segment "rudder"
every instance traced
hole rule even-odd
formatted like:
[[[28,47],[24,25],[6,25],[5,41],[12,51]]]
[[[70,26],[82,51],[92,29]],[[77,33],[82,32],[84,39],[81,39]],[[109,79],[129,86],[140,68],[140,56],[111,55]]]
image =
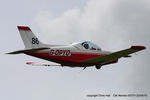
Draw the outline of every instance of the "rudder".
[[[44,47],[44,44],[38,40],[38,39],[34,34],[29,27],[25,26],[18,26],[18,31],[19,29],[20,34],[25,46],[25,48],[37,48]]]

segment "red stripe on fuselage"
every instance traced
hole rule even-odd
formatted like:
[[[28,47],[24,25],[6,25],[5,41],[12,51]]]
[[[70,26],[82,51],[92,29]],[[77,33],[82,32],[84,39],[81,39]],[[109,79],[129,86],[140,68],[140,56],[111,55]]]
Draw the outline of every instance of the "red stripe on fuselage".
[[[52,56],[47,52],[40,52],[36,53],[26,53],[26,54],[37,57],[47,60],[59,63],[61,64],[62,63],[67,63],[65,64],[69,63],[67,64],[71,63],[75,63],[79,64],[84,61],[87,60],[101,56],[104,56],[102,54],[94,53],[80,53],[74,52],[70,54],[72,55],[68,56]]]

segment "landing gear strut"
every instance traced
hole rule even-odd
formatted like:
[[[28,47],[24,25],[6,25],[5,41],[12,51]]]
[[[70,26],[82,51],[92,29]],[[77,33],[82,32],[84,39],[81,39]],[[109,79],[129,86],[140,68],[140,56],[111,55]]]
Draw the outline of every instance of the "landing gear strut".
[[[103,66],[101,65],[95,65],[96,69],[100,70],[99,69]]]

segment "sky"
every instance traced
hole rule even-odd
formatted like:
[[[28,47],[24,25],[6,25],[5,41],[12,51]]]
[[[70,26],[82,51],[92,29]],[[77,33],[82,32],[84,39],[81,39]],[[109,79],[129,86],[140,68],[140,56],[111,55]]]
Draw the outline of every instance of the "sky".
[[[53,99],[56,100],[92,100],[101,100],[99,99],[108,100],[150,100],[150,82],[149,73],[150,69],[149,64],[150,54],[149,50],[150,46],[150,8],[150,0],[31,0],[0,0],[0,26],[1,32],[0,43],[1,47],[0,54],[0,59],[1,63],[0,68],[0,100],[47,100]],[[146,50],[141,51],[135,54],[129,59],[125,58],[121,58],[117,64],[107,65],[98,70],[94,67],[87,68],[83,71],[82,68],[56,67],[55,66],[49,67],[30,66],[25,64],[27,62],[33,62],[52,63],[47,61],[21,54],[17,55],[6,55],[7,52],[24,49],[24,46],[18,31],[17,28],[18,25],[22,25],[29,26],[38,38],[43,42],[47,44],[69,44],[75,42],[87,40],[95,43],[105,50],[114,52],[120,50],[128,48],[133,45],[141,45],[146,46]],[[94,97],[96,98],[88,97],[86,95],[95,94],[134,94],[147,94],[147,97]]]

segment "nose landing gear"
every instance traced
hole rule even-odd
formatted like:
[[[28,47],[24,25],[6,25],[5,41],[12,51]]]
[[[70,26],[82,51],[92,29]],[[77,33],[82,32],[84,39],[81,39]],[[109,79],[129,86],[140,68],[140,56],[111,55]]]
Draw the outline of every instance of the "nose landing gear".
[[[103,65],[98,64],[94,66],[97,67],[95,68],[99,70],[102,66]]]

